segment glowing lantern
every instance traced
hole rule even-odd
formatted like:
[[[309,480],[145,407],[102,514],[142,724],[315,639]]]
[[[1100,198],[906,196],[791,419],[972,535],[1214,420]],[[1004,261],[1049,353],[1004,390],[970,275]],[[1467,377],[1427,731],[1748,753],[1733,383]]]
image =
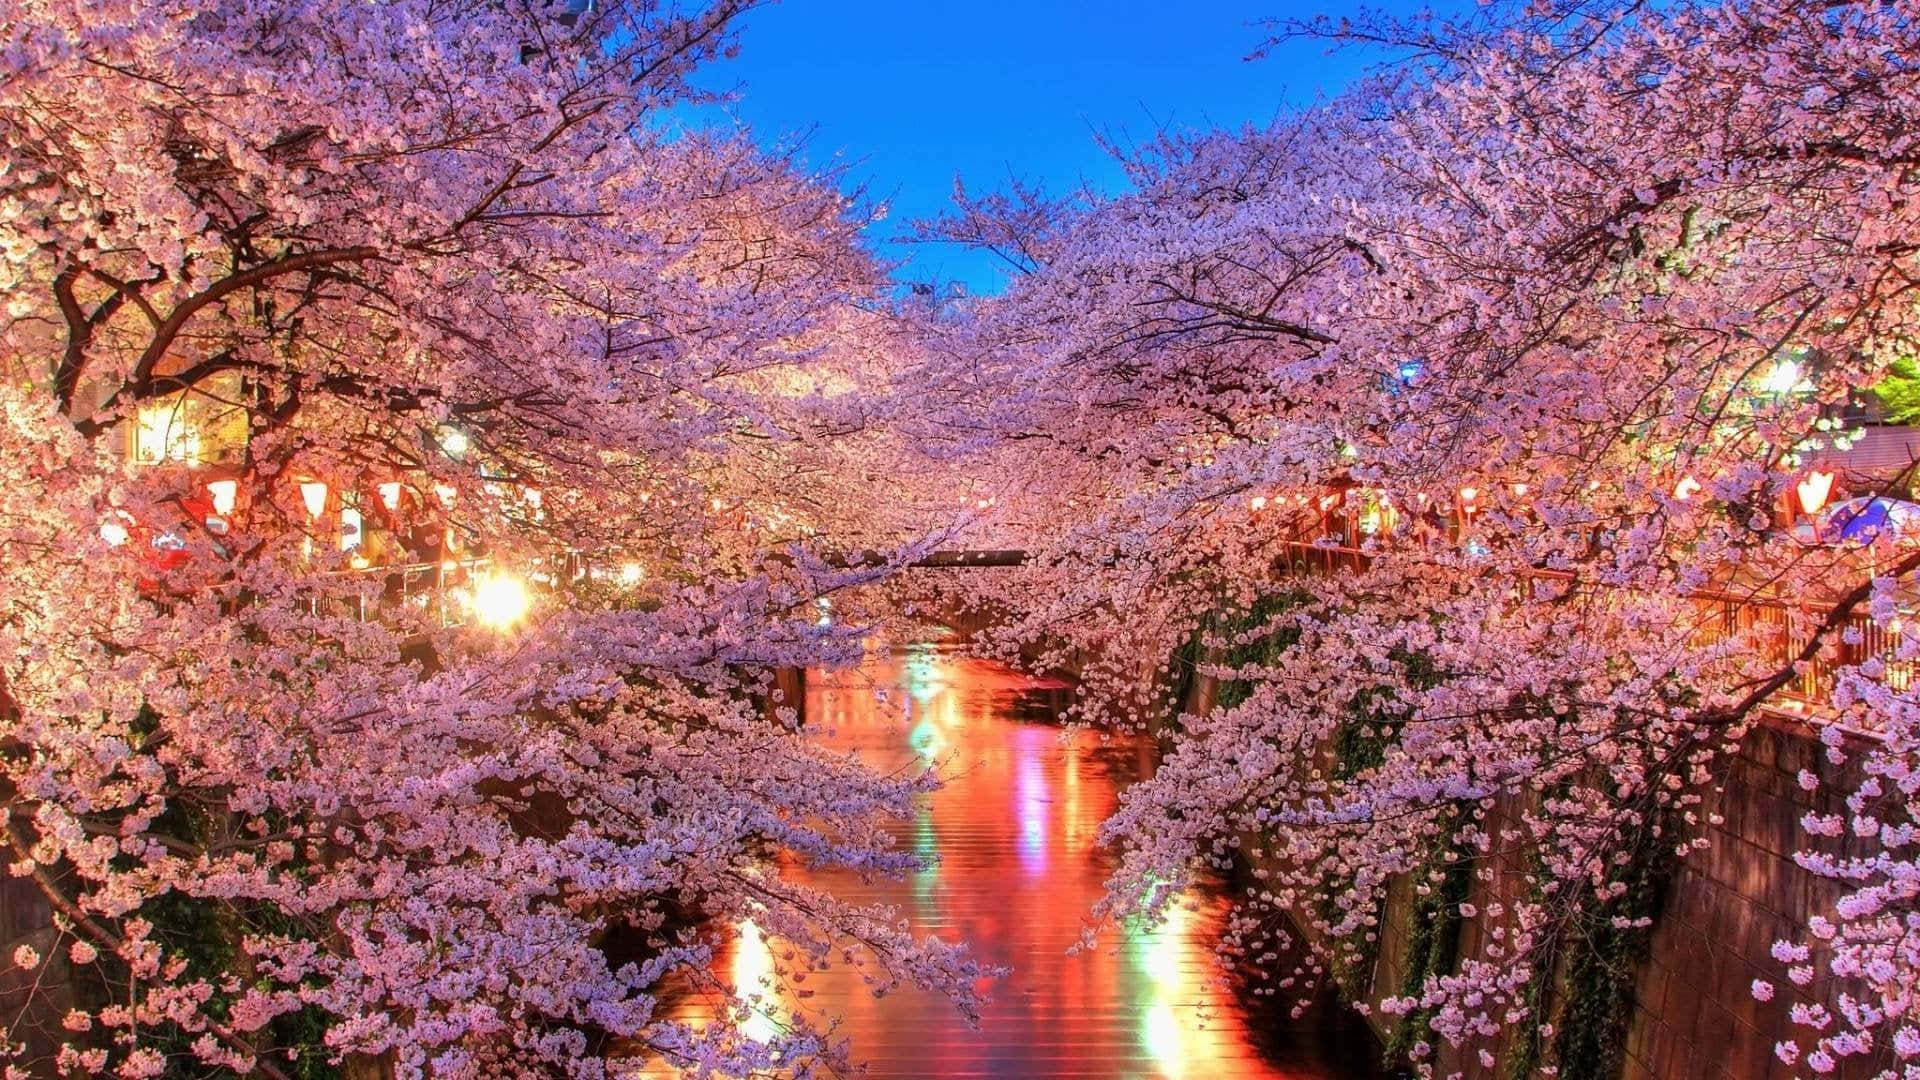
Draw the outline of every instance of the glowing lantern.
[[[437,498],[444,508],[451,509],[454,504],[457,493],[457,489],[449,485],[443,484],[436,484],[434,490]]]
[[[344,507],[341,512],[341,547],[343,551],[349,551],[359,547],[363,540],[362,529],[363,521],[360,511],[352,507]]]
[[[1251,509],[1255,511],[1263,510],[1267,504],[1267,499],[1263,496],[1256,496],[1251,500],[1250,505]]]
[[[468,437],[457,428],[448,426],[439,429],[438,440],[442,449],[448,456],[457,460],[463,457],[470,445]]]
[[[482,579],[474,586],[473,603],[475,616],[484,625],[497,630],[508,630],[525,618],[532,605],[532,598],[525,585],[517,577],[497,572]]]
[[[322,481],[302,481],[299,486],[304,505],[310,517],[317,519],[324,511],[328,493],[328,486]]]
[[[397,482],[385,482],[378,485],[377,489],[380,500],[389,512],[397,512],[400,504],[401,484]]]
[[[638,563],[628,562],[621,567],[620,580],[622,584],[629,585],[637,584],[644,575],[644,570]]]
[[[99,532],[101,539],[111,547],[118,547],[124,544],[129,538],[129,532],[124,523],[116,518],[110,518],[100,523]]]
[[[1825,506],[1830,496],[1835,478],[1832,472],[1812,471],[1796,485],[1796,492],[1800,505],[1806,514],[1811,515],[1816,513]]]
[[[1477,488],[1469,486],[1461,488],[1459,494],[1462,505],[1470,511],[1472,510],[1479,494]]]
[[[215,513],[223,517],[231,515],[236,504],[237,494],[237,481],[229,479],[209,482],[206,486]]]
[[[1512,485],[1512,490],[1515,496],[1524,498],[1528,493],[1530,489],[1529,485],[1525,483],[1516,483]]]
[[[1674,498],[1683,501],[1687,500],[1701,489],[1701,484],[1690,475],[1678,482],[1674,490]]]

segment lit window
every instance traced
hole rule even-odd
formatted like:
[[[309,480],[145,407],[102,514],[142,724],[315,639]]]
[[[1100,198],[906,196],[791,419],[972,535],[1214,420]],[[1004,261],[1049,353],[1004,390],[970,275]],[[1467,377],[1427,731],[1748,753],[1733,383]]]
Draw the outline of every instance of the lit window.
[[[169,462],[199,463],[201,454],[200,433],[187,414],[183,400],[177,399],[141,406],[136,415],[134,454],[136,462],[142,464],[159,464]]]

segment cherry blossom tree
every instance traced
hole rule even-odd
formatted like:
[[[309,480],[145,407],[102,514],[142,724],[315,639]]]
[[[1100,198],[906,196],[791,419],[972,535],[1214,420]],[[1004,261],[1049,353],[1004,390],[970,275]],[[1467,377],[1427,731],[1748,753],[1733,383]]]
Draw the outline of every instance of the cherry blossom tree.
[[[857,659],[858,586],[885,569],[833,569],[828,552],[890,547],[902,533],[840,496],[887,453],[879,407],[853,392],[888,377],[879,271],[854,242],[862,215],[832,184],[740,139],[676,130],[667,107],[694,99],[685,74],[727,48],[745,3],[254,0],[80,5],[26,1],[0,16],[0,271],[6,295],[0,500],[0,774],[12,874],[37,886],[55,910],[60,956],[13,955],[26,970],[64,959],[89,991],[53,1043],[9,1035],[14,1074],[156,1075],[185,1063],[264,1074],[603,1075],[613,1061],[655,1058],[697,1072],[809,1071],[843,1052],[826,1027],[795,1018],[771,1038],[748,1037],[741,1013],[695,1029],[666,1021],[654,994],[665,977],[707,978],[708,945],[688,921],[749,919],[784,942],[783,974],[845,957],[881,988],[903,980],[948,991],[971,1011],[978,972],[961,951],[782,876],[789,864],[902,871],[884,828],[931,779],[875,776],[804,741],[790,703],[764,701],[770,670]],[[819,603],[841,594],[848,618],[822,623]]]
[[[1080,644],[1100,655],[1079,709],[1087,722],[1146,727],[1179,704],[1141,694],[1139,677],[1197,638],[1200,669],[1232,690],[1211,713],[1174,717],[1168,757],[1107,826],[1126,856],[1112,883],[1110,913],[1153,912],[1201,868],[1249,852],[1263,869],[1224,948],[1257,963],[1295,923],[1316,955],[1304,971],[1274,971],[1276,990],[1365,961],[1392,882],[1483,926],[1476,952],[1383,1003],[1418,1024],[1409,1051],[1419,1064],[1553,1051],[1546,983],[1570,928],[1642,929],[1648,857],[1699,846],[1703,800],[1750,728],[1821,663],[1838,669],[1818,704],[1823,742],[1868,774],[1846,819],[1812,818],[1803,866],[1844,886],[1834,915],[1779,948],[1795,980],[1845,993],[1795,1006],[1807,1036],[1780,1053],[1817,1074],[1852,1055],[1900,1076],[1920,1067],[1911,964],[1916,939],[1911,662],[1917,652],[1900,582],[1920,558],[1889,536],[1862,550],[1796,543],[1780,509],[1804,480],[1836,408],[1914,349],[1916,23],[1903,4],[1736,2],[1493,6],[1458,24],[1377,20],[1286,29],[1390,47],[1400,59],[1354,95],[1269,129],[1166,138],[1132,159],[1134,192],[1051,207],[1030,194],[964,203],[948,234],[1008,252],[1021,273],[974,321],[932,327],[928,363],[950,379],[952,411],[929,413],[927,445],[992,478],[996,534],[1032,557],[1003,583],[1020,618],[1006,639]]]

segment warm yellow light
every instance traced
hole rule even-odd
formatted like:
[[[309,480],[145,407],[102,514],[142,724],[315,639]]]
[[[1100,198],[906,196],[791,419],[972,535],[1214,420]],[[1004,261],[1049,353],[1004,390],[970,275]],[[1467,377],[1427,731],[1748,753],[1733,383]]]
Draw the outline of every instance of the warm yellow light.
[[[444,508],[451,509],[457,495],[457,489],[449,485],[443,484],[436,484],[434,488],[436,496]]]
[[[1525,497],[1528,493],[1530,489],[1529,485],[1525,483],[1516,483],[1512,485],[1512,491],[1516,497]]]
[[[1479,493],[1477,488],[1468,486],[1460,489],[1460,498],[1462,503],[1471,506],[1475,501]]]
[[[322,481],[302,481],[299,486],[304,505],[311,518],[318,518],[324,511],[328,493],[328,486]]]
[[[623,565],[620,572],[620,580],[622,584],[631,585],[638,583],[644,575],[643,567],[637,563],[630,562]]]
[[[450,426],[441,428],[438,434],[440,444],[443,451],[453,458],[458,459],[462,457],[469,447],[469,439],[463,432],[456,428]]]
[[[229,479],[209,482],[206,486],[215,513],[223,517],[231,515],[236,504],[237,494],[237,481]]]
[[[1252,510],[1257,511],[1263,510],[1267,504],[1267,499],[1263,496],[1256,496],[1251,501],[1250,505]]]
[[[346,507],[341,510],[341,547],[343,551],[356,549],[361,545],[363,537],[362,531],[363,521],[362,516],[356,508]]]
[[[739,935],[731,965],[736,999],[750,1014],[741,1026],[741,1033],[748,1039],[762,1043],[768,1042],[779,1033],[780,1025],[775,1012],[774,962],[772,949],[757,924],[749,918],[741,921],[737,927]]]
[[[524,619],[532,606],[532,598],[524,583],[510,574],[494,573],[483,578],[474,585],[473,600],[475,616],[482,624],[498,630],[510,629]]]
[[[1674,490],[1674,497],[1678,500],[1685,501],[1700,490],[1701,485],[1693,476],[1687,476],[1678,482]]]
[[[100,524],[99,531],[100,538],[111,547],[118,547],[124,544],[129,538],[129,533],[124,524],[117,520],[110,519]]]
[[[171,461],[197,463],[200,457],[201,443],[198,429],[183,416],[182,403],[178,400],[142,406],[136,414],[134,435],[136,460],[147,465]]]
[[[1830,496],[1835,477],[1832,472],[1812,471],[1796,485],[1796,493],[1803,511],[1810,515],[1816,513],[1825,506]]]
[[[1801,387],[1803,382],[1803,373],[1799,364],[1792,360],[1783,359],[1775,363],[1763,380],[1761,389],[1766,393],[1780,395],[1793,393]]]
[[[398,512],[400,501],[401,486],[400,482],[383,482],[377,488],[379,497],[386,508],[389,512]]]

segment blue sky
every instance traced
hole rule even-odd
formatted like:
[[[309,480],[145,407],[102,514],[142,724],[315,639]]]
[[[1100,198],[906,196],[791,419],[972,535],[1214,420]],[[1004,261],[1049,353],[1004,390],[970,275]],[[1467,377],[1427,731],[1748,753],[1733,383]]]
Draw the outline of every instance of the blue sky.
[[[1330,0],[1324,9],[1289,7],[1284,0],[1112,0],[975,0],[965,3],[894,0],[785,0],[747,15],[740,56],[703,72],[702,85],[739,94],[708,122],[746,124],[765,143],[805,135],[804,156],[817,167],[846,162],[850,179],[889,205],[889,219],[875,227],[876,248],[884,258],[908,261],[895,275],[903,280],[960,280],[977,293],[994,290],[1002,279],[989,256],[949,248],[898,244],[889,240],[912,218],[936,214],[948,204],[956,173],[979,192],[1018,177],[1059,191],[1085,181],[1110,192],[1123,184],[1118,170],[1095,140],[1100,134],[1129,145],[1165,126],[1193,129],[1268,122],[1280,111],[1336,94],[1360,74],[1365,58],[1312,43],[1290,43],[1259,62],[1242,59],[1264,40],[1260,19],[1320,10],[1339,15],[1353,4]],[[1405,0],[1388,0],[1388,9],[1410,7]]]

